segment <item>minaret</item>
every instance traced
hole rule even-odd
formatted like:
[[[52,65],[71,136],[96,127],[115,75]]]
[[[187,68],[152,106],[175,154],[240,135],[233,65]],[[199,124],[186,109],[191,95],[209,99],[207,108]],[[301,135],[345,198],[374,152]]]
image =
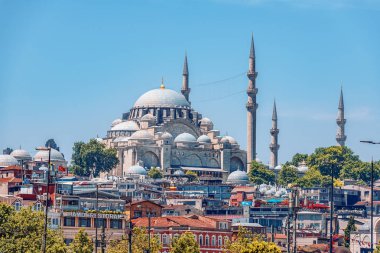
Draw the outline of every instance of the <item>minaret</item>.
[[[183,78],[181,92],[185,97],[188,102],[190,103],[189,98],[189,94],[191,89],[189,87],[189,75],[187,59],[187,55],[186,53],[185,58],[183,70]]]
[[[248,101],[246,105],[247,111],[247,165],[249,170],[251,160],[255,160],[256,154],[256,112],[258,105],[256,102],[256,95],[258,91],[255,84],[255,80],[258,74],[255,70],[255,55],[253,35],[252,35],[250,52],[249,59],[249,69],[247,75],[249,80],[247,89]]]
[[[341,89],[340,97],[339,102],[337,119],[336,120],[338,127],[336,136],[336,140],[339,146],[345,146],[345,142],[347,137],[345,134],[345,126],[346,120],[344,117],[344,107],[343,94],[343,90]]]
[[[271,142],[269,146],[271,153],[270,162],[270,166],[274,168],[278,165],[278,151],[280,147],[278,144],[278,136],[279,130],[277,124],[277,116],[276,103],[274,102],[273,112],[272,117],[272,127],[270,130],[271,138]]]

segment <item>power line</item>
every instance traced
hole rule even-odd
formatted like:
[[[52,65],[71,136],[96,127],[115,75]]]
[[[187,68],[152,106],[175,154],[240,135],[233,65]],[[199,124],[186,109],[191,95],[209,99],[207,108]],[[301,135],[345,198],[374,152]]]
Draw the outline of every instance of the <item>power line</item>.
[[[233,76],[228,77],[223,79],[209,82],[199,83],[194,85],[190,85],[194,87],[203,86],[207,86],[215,84],[220,83],[234,79],[239,77],[245,74],[246,72],[245,70],[244,72],[237,74]]]
[[[201,100],[197,101],[195,100],[194,102],[198,103],[207,102],[220,100],[233,96],[246,92],[246,90],[243,90],[233,93],[223,96],[214,98]]]

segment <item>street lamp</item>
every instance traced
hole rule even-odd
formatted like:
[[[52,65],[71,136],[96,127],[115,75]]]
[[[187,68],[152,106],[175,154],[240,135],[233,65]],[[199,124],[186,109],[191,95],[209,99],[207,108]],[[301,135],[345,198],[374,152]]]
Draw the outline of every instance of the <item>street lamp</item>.
[[[48,218],[49,192],[49,184],[50,172],[51,148],[49,147],[37,147],[36,150],[41,151],[48,151],[48,164],[47,177],[46,198],[45,211],[44,230],[42,248],[42,252],[45,253],[46,253],[47,235],[47,228]]]
[[[372,156],[371,163],[371,206],[370,204],[371,208],[370,212],[371,218],[370,234],[371,236],[371,247],[370,251],[373,252],[373,197],[374,179],[374,167],[373,158]],[[380,142],[377,142],[365,140],[362,140],[359,142],[363,143],[377,145],[375,144],[380,144]]]

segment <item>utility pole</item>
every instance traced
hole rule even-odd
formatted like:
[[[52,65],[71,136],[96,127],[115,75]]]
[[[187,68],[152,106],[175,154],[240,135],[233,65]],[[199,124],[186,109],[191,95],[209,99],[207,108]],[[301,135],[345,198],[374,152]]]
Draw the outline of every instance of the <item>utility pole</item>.
[[[332,164],[331,171],[331,181],[330,198],[331,202],[330,207],[330,235],[329,252],[332,253],[333,251],[333,221],[334,203],[333,197],[334,195],[334,164]]]
[[[101,241],[101,253],[105,253],[106,242],[105,239],[105,228],[106,227],[102,226]]]
[[[98,184],[96,184],[96,206],[95,223],[95,253],[97,253],[98,241],[98,210],[99,212],[98,205]]]
[[[290,195],[289,206],[292,212],[293,220],[293,236],[292,240],[293,244],[293,253],[297,253],[297,242],[296,238],[297,234],[297,213],[299,206],[299,190],[297,186],[293,186]],[[290,242],[288,245],[288,249],[289,247],[289,246]]]
[[[287,253],[291,253],[290,250],[290,207],[288,210],[288,216],[286,221],[286,225],[287,241]]]

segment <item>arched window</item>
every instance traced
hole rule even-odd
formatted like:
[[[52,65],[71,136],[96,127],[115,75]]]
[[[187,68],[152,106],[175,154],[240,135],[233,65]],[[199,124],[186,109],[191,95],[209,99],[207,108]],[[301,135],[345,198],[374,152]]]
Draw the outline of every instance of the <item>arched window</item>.
[[[229,240],[228,236],[225,236],[224,239],[224,243],[226,244]]]
[[[216,237],[214,234],[212,237],[211,244],[212,246],[216,246]]]
[[[168,236],[165,234],[163,234],[162,237],[162,241],[163,245],[168,245],[169,244],[168,241]]]
[[[18,201],[17,200],[14,204],[14,208],[16,211],[20,211],[21,207],[21,203]]]
[[[205,237],[205,245],[208,246],[209,246],[209,237],[207,234]]]
[[[218,246],[222,246],[223,245],[223,241],[222,236],[218,236]]]
[[[199,235],[199,245],[202,246],[203,244],[203,235]]]

